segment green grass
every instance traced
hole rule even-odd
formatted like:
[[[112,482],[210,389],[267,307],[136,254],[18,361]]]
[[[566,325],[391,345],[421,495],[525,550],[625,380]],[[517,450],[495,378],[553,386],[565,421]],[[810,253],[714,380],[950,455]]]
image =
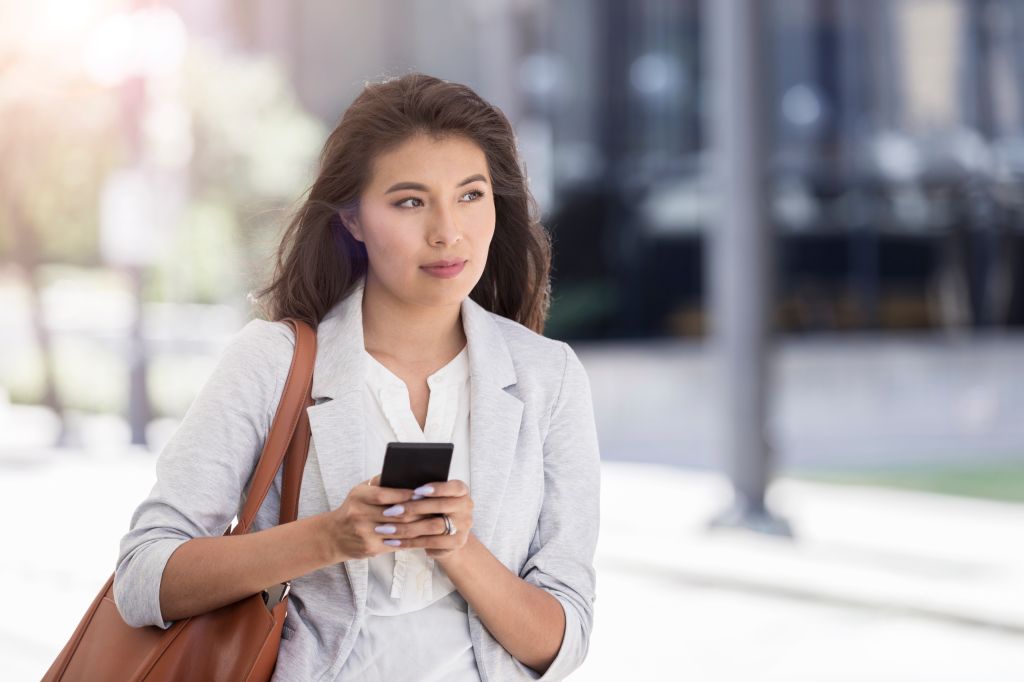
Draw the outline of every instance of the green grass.
[[[787,473],[793,478],[820,482],[853,485],[867,485],[891,488],[915,490],[1012,502],[1024,503],[1024,457],[1021,462],[952,467],[946,466],[931,468],[865,470],[861,471],[813,472],[804,471]]]

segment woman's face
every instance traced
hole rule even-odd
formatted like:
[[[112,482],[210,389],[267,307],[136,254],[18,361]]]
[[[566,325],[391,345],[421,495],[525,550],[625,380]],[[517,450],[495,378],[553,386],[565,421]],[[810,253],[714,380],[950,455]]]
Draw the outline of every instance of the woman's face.
[[[438,142],[425,135],[416,135],[391,151],[375,157],[370,184],[364,189],[358,215],[346,221],[353,236],[365,244],[368,255],[368,280],[372,278],[392,295],[406,302],[427,305],[458,304],[468,295],[482,276],[496,222],[496,214],[490,177],[484,153],[475,143],[463,137],[452,136]],[[437,277],[423,267],[438,260],[466,261],[460,273],[449,277]]]

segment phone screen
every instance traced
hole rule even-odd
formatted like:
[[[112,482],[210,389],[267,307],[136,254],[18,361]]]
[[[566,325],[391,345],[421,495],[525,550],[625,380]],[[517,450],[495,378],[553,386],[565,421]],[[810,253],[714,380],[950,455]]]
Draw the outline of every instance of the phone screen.
[[[431,482],[447,481],[454,447],[454,443],[430,442],[388,442],[380,479],[380,486],[385,487],[412,489]]]

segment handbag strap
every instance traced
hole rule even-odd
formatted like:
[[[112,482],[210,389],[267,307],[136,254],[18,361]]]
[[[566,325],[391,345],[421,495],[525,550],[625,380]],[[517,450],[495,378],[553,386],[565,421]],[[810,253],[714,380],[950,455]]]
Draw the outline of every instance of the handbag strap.
[[[247,496],[235,528],[227,530],[224,535],[247,533],[283,462],[285,467],[283,473],[279,524],[291,522],[297,519],[299,492],[310,440],[310,429],[306,407],[312,405],[311,389],[316,353],[316,332],[309,324],[294,318],[285,318],[295,332],[295,348],[286,383]]]

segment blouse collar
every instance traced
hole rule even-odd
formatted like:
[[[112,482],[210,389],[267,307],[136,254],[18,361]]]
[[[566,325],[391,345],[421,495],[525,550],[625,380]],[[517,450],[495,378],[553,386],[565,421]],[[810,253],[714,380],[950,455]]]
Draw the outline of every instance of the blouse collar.
[[[447,363],[428,377],[427,382],[428,386],[433,389],[443,386],[457,385],[463,383],[469,376],[469,347],[467,343],[459,353]],[[391,387],[407,389],[405,382],[363,348],[363,352],[366,358],[367,379],[373,385],[380,387]]]

